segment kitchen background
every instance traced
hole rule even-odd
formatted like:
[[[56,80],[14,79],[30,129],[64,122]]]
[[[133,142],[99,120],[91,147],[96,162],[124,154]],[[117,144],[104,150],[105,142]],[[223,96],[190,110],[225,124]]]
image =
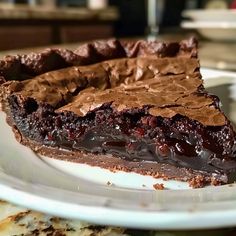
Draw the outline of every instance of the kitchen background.
[[[160,26],[157,33],[179,33],[183,31],[180,27],[183,16],[182,11],[188,9],[217,9],[236,8],[236,0],[144,0],[74,0],[12,0],[6,1],[0,0],[0,50],[48,45],[52,44],[78,42],[97,38],[120,37],[142,37],[151,31],[155,31],[153,24]]]

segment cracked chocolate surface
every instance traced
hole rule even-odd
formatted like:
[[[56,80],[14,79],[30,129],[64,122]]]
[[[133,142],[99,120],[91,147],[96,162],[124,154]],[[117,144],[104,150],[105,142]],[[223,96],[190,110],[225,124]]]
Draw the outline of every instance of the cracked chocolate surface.
[[[112,59],[121,58],[146,57],[151,56],[158,58],[172,57],[183,58],[197,58],[197,40],[191,37],[190,39],[179,42],[168,43],[156,41],[149,42],[144,40],[134,41],[133,42],[129,41],[126,42],[115,39],[95,41],[96,42],[87,43],[78,47],[77,49],[73,51],[65,49],[47,49],[42,52],[25,55],[7,56],[2,60],[0,62],[0,83],[10,80],[24,80],[54,70],[65,68],[71,66],[77,66],[88,65]]]
[[[63,100],[66,102],[75,94],[88,87],[93,87],[102,90],[119,86],[121,84],[129,84],[140,81],[151,79],[159,80],[163,78],[169,79],[170,75],[176,76],[180,74],[192,76],[200,76],[198,69],[199,69],[199,65],[197,59],[188,59],[182,58],[177,61],[172,58],[158,59],[150,57],[152,58],[117,59],[106,61],[87,66],[76,66],[46,73],[27,80],[9,82],[3,85],[7,90],[8,93],[17,93],[25,97],[29,96],[46,103],[56,106]]]
[[[214,99],[200,88],[203,82],[198,78],[192,78],[190,79],[182,76],[172,77],[168,78],[168,83],[166,83],[166,78],[161,78],[158,80],[154,79],[129,85],[125,85],[111,89],[107,89],[103,91],[93,88],[89,88],[83,91],[73,98],[72,102],[58,109],[57,111],[70,111],[75,113],[80,116],[85,116],[89,111],[99,107],[107,103],[111,103],[112,108],[119,112],[135,108],[142,108],[148,105],[148,114],[155,116],[170,118],[177,115],[181,115],[197,121],[204,125],[215,126],[224,125],[226,121],[225,116],[221,113],[216,104]]]

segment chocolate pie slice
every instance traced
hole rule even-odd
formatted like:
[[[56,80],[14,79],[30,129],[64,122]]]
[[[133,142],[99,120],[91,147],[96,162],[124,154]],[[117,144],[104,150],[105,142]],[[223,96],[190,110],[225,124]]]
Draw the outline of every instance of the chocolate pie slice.
[[[217,185],[229,183],[236,169],[236,138],[235,133],[229,121],[220,109],[218,98],[205,90],[201,78],[197,56],[197,42],[193,38],[178,43],[169,43],[140,41],[134,42],[122,42],[117,40],[101,41],[83,45],[74,51],[55,49],[50,49],[38,54],[6,57],[0,64],[2,110],[6,112],[8,122],[12,127],[18,141],[31,148],[36,152],[50,157],[103,167],[113,171],[118,170],[131,171],[160,178],[188,181],[192,187],[201,187],[207,184]]]

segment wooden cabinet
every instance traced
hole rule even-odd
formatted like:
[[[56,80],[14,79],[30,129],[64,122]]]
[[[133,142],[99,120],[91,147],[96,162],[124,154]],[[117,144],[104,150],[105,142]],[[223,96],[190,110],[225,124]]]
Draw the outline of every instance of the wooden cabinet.
[[[5,50],[17,48],[31,47],[38,46],[42,46],[47,45],[52,43],[52,39],[51,28],[48,26],[29,26],[25,25],[19,26],[20,25],[16,26],[9,25],[11,26],[0,26],[0,50]]]
[[[98,25],[95,24],[91,25],[68,26],[61,26],[60,29],[60,36],[61,42],[66,43],[81,41],[91,40],[95,39],[108,38],[113,36],[113,29],[112,25],[106,24],[100,24]]]
[[[77,25],[73,23],[72,25],[68,24],[64,25],[63,22],[59,24],[56,23],[47,25],[43,24],[41,25],[38,23],[34,25],[28,25],[24,24],[20,25],[10,25],[12,24],[0,26],[0,50],[9,50],[11,49],[22,48],[40,46],[55,44],[64,43],[76,42],[104,38],[108,38],[113,36],[113,28],[112,23],[102,24],[95,24],[91,22],[90,24],[79,24]]]
[[[101,38],[108,38],[113,36],[113,23],[118,19],[119,15],[117,9],[112,7],[109,7],[105,9],[96,11],[85,8],[42,8],[32,8],[25,6],[4,7],[0,4],[0,50],[5,50],[30,47],[44,46],[54,44],[76,42]]]

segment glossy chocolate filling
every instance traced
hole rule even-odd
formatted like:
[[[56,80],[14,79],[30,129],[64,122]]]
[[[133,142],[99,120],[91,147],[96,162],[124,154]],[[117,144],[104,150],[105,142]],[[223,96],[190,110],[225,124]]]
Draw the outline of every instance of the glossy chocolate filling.
[[[111,154],[119,158],[131,161],[143,162],[142,161],[165,163],[171,164],[180,167],[185,167],[213,173],[218,173],[229,172],[236,168],[236,163],[233,158],[236,152],[235,144],[232,141],[233,132],[229,125],[217,126],[205,126],[184,116],[178,115],[171,118],[154,117],[148,113],[149,106],[138,109],[127,110],[120,112],[114,111],[110,104],[106,104],[101,107],[89,112],[86,116],[80,117],[74,113],[66,111],[62,112],[55,112],[55,108],[49,105],[39,104],[32,98],[26,99],[23,103],[19,104],[17,97],[13,95],[8,98],[11,110],[12,117],[15,123],[22,134],[29,139],[53,147],[58,147],[72,151],[79,150],[96,154]]]

